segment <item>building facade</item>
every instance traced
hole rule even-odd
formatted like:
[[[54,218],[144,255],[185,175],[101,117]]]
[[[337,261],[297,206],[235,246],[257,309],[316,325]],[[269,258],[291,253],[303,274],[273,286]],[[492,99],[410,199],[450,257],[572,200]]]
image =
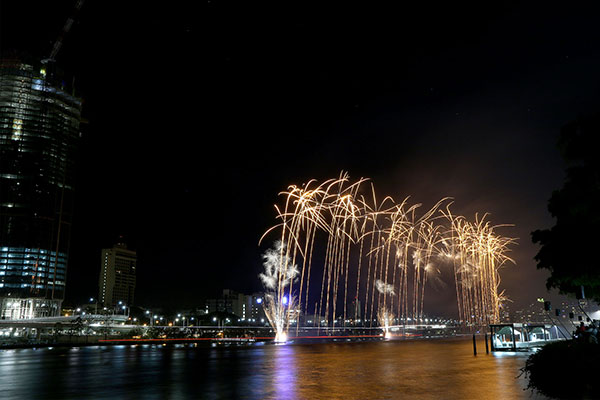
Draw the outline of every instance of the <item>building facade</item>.
[[[80,134],[81,100],[69,94],[54,66],[41,63],[26,63],[17,58],[0,60],[0,317],[6,319],[18,319],[59,315],[64,298],[73,206],[74,168]]]
[[[102,249],[101,254],[101,265],[99,281],[99,293],[98,297],[101,304],[111,307],[122,304],[126,306],[132,305],[134,301],[134,295],[136,284],[136,268],[137,260],[136,251],[128,250],[125,244],[120,243],[109,249]]]
[[[234,314],[240,319],[240,322],[260,323],[264,323],[266,319],[263,306],[263,293],[257,293],[249,295],[236,292],[230,289],[224,289],[221,298],[215,299],[207,299],[205,305],[205,313],[208,314],[218,312],[222,312]]]

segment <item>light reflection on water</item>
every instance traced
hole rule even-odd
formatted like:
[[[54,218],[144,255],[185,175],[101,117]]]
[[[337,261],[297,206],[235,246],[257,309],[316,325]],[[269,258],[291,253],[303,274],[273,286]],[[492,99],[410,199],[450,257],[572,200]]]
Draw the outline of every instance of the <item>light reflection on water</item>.
[[[525,390],[526,382],[524,377],[517,378],[527,357],[527,353],[502,354],[473,356],[471,342],[467,340],[417,340],[381,342],[301,344],[296,345],[239,347],[143,346],[96,347],[73,349],[29,349],[0,351],[0,391],[2,399],[182,399],[186,398],[227,399],[432,399],[541,399]]]

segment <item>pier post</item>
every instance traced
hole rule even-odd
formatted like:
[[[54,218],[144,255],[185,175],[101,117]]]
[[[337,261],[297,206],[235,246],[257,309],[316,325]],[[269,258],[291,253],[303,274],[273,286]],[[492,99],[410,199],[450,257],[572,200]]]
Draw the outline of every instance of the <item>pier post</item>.
[[[485,340],[486,354],[490,354],[489,353],[488,336],[487,331],[484,336]]]
[[[473,336],[473,352],[475,357],[477,354],[476,341],[476,337],[474,333]]]

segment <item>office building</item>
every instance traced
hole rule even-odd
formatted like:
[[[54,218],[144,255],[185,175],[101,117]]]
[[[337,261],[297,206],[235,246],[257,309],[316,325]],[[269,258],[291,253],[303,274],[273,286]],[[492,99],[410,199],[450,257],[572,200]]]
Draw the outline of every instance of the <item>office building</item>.
[[[255,293],[251,295],[247,295],[236,292],[230,289],[224,289],[221,298],[213,299],[207,299],[205,305],[205,313],[208,314],[216,312],[229,313],[234,314],[239,317],[240,322],[263,323],[266,321],[263,305],[264,294],[260,293]]]
[[[101,254],[101,268],[99,280],[99,293],[98,297],[101,304],[105,306],[113,306],[118,305],[129,306],[133,304],[136,284],[136,267],[137,259],[136,252],[128,249],[124,243],[119,243],[108,249],[102,249]]]
[[[80,132],[81,100],[71,95],[53,64],[25,62],[18,58],[0,60],[0,317],[6,319],[18,319],[59,315],[64,298],[73,207],[74,167]]]

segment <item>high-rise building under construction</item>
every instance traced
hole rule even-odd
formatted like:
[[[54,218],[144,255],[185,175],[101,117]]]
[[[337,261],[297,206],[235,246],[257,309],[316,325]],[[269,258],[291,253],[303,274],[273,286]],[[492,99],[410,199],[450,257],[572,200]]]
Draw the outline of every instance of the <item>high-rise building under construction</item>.
[[[17,58],[0,60],[0,317],[4,319],[17,319],[59,315],[64,297],[73,205],[74,167],[80,130],[81,100],[69,93],[59,74],[54,72],[53,62],[40,63],[24,62]]]

